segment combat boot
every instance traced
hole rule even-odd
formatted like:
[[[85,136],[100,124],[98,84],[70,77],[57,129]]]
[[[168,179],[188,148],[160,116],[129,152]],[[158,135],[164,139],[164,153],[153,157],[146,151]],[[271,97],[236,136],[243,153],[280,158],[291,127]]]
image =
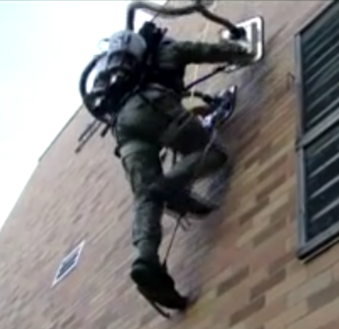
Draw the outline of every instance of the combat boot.
[[[133,262],[130,276],[137,286],[140,293],[148,300],[170,309],[182,310],[186,308],[187,304],[187,299],[179,294],[176,290],[174,281],[170,275],[168,274],[166,266],[162,265],[155,254],[152,258],[148,255],[141,255]]]
[[[186,189],[172,189],[165,186],[161,180],[151,185],[150,190],[154,198],[156,198],[160,201],[165,203],[167,209],[180,215],[192,214],[198,217],[203,217],[207,216],[217,209],[214,205],[203,202],[192,196],[190,192]]]

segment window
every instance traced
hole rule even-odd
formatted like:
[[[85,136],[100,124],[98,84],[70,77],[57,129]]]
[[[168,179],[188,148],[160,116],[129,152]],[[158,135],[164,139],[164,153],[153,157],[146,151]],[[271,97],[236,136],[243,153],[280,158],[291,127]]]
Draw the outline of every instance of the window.
[[[296,36],[297,58],[297,65],[298,69],[297,76],[300,111],[297,148],[299,164],[299,226],[299,247],[298,254],[301,259],[309,259],[327,248],[338,240],[339,236],[339,18],[339,2],[333,1],[316,19],[309,24]]]
[[[84,241],[83,241],[75,248],[64,258],[59,266],[52,284],[53,286],[63,279],[73,270],[74,270],[78,263],[80,255],[82,251],[84,245]]]

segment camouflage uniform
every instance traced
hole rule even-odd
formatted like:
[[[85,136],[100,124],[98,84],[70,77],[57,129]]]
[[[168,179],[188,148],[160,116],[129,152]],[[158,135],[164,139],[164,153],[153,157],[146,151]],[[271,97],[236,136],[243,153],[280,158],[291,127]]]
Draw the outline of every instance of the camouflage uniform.
[[[222,167],[228,161],[225,153],[215,145],[211,146],[201,162],[201,158],[210,139],[210,135],[201,125],[200,121],[182,106],[180,95],[157,84],[151,84],[141,92],[129,99],[120,112],[115,127],[115,133],[121,155],[123,165],[134,194],[135,212],[133,227],[133,242],[139,253],[132,270],[137,271],[138,265],[153,264],[153,269],[149,271],[150,276],[159,266],[158,249],[162,239],[161,218],[163,213],[164,201],[172,195],[179,195],[193,178],[205,176]],[[248,54],[236,44],[219,43],[215,44],[198,42],[174,42],[161,47],[158,56],[159,67],[184,72],[183,68],[190,64],[215,63],[236,63],[249,58]],[[169,147],[183,156],[182,160],[174,166],[169,173],[163,174],[159,153],[163,146]],[[179,125],[186,122],[181,131],[173,136],[164,138],[164,133],[173,122]],[[151,188],[165,193],[162,198],[157,198]],[[182,85],[184,76],[179,74],[178,78]]]

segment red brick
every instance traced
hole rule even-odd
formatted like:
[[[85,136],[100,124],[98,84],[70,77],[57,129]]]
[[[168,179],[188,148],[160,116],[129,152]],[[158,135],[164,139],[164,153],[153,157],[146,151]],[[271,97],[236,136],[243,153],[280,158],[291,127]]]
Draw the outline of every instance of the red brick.
[[[263,199],[258,200],[254,207],[253,207],[250,209],[245,213],[239,217],[239,224],[242,225],[249,221],[266,206],[267,206],[269,202],[267,198]]]
[[[265,297],[261,297],[244,306],[243,308],[234,313],[230,316],[230,326],[232,326],[244,320],[245,320],[255,313],[262,309],[265,305]]]
[[[336,320],[335,320],[320,327],[319,329],[337,329],[339,326],[339,319],[338,319]]]
[[[217,290],[217,294],[218,296],[221,295],[226,292],[233,287],[241,283],[249,274],[249,269],[248,267],[244,267],[238,271],[233,275],[226,280],[220,283]]]
[[[262,172],[258,175],[258,181],[260,181],[264,180],[267,176],[271,175],[275,175],[278,169],[286,165],[286,160],[287,162],[288,156],[285,154],[283,154],[271,163],[269,167],[268,167]]]
[[[327,287],[322,290],[315,293],[308,298],[308,304],[311,311],[315,310],[331,302],[337,298],[339,294],[339,282],[334,282],[333,284]]]
[[[257,200],[264,199],[270,196],[271,193],[273,192],[281,185],[285,182],[287,177],[286,173],[280,174],[281,173],[277,173],[267,186],[266,186],[259,191],[258,192],[256,196]]]
[[[200,293],[198,300],[187,312],[169,321],[163,320],[137,292],[128,275],[134,252],[131,242],[133,213],[132,196],[118,159],[111,154],[115,144],[110,135],[105,140],[95,135],[78,155],[74,154],[77,138],[91,119],[83,109],[79,112],[41,160],[1,232],[0,239],[0,328],[93,329],[135,329],[139,328],[208,329],[284,329],[338,329],[338,305],[337,296],[339,252],[337,246],[307,264],[300,263],[295,256],[297,246],[295,149],[296,121],[299,111],[294,102],[296,95],[287,84],[287,73],[295,71],[293,36],[310,17],[327,5],[329,1],[215,1],[214,11],[236,22],[260,14],[265,18],[266,58],[261,64],[227,75],[221,75],[199,86],[202,91],[215,91],[235,83],[239,86],[237,112],[221,133],[234,164],[234,169],[222,209],[202,223],[194,222],[189,232],[179,232],[168,265],[181,291]],[[173,20],[163,19],[162,24],[168,25],[170,34],[186,39],[217,41],[218,26],[207,22],[196,14]],[[51,284],[58,265],[68,250],[84,238],[86,242],[78,267],[64,280],[52,289]],[[187,71],[186,81],[190,81],[211,69],[210,65],[198,66],[192,65]],[[166,248],[174,222],[166,218],[161,256]],[[187,0],[173,2],[178,6],[191,2]]]
[[[283,313],[285,309],[285,305],[284,300],[285,299],[281,298],[277,300],[268,304],[262,309],[260,310],[256,313],[247,321],[246,322],[247,326],[251,328],[261,327],[265,327],[266,323],[270,321]]]
[[[276,234],[282,230],[286,225],[286,221],[284,220],[279,220],[281,221],[276,221],[272,223],[269,225],[253,238],[252,242],[254,248],[262,244],[267,240],[272,238],[274,239],[275,234]]]
[[[271,274],[275,273],[275,272],[280,270],[280,269],[285,267],[289,262],[291,262],[296,259],[294,251],[289,251],[284,254],[278,257],[268,265],[268,273]]]
[[[277,272],[276,272],[261,282],[259,283],[250,290],[250,299],[254,299],[263,294],[267,291],[275,286],[285,280],[286,276],[286,271],[287,270],[283,269]]]

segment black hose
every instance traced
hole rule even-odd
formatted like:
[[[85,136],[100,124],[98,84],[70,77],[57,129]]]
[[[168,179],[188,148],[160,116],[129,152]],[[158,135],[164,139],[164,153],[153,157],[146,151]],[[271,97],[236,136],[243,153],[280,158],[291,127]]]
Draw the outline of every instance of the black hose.
[[[80,95],[84,101],[87,99],[88,99],[87,86],[87,81],[89,76],[97,64],[99,60],[105,56],[106,54],[106,52],[104,52],[96,56],[90,61],[82,72],[80,77],[79,86]]]
[[[221,25],[228,29],[234,39],[238,39],[244,36],[245,30],[237,27],[232,23],[228,20],[214,14],[207,9],[207,5],[201,0],[192,0],[193,4],[177,8],[178,7],[174,7],[164,6],[157,4],[141,1],[134,1],[128,6],[127,10],[126,25],[126,29],[134,31],[135,14],[137,10],[142,10],[150,14],[156,14],[161,17],[170,17],[183,16],[192,14],[196,12],[199,13],[207,19],[213,22]]]
[[[231,35],[232,35],[232,38],[236,40],[244,37],[246,32],[244,28],[240,28],[236,26],[228,20],[214,14],[205,7],[205,6],[200,5],[198,6],[197,7],[197,12],[198,12],[207,19],[215,23],[223,26],[229,30]]]
[[[90,102],[89,95],[87,91],[87,82],[90,75],[93,70],[97,64],[99,60],[100,60],[106,55],[106,51],[94,57],[87,65],[80,76],[79,87],[80,94],[84,104],[87,109],[94,117],[100,121],[108,124],[110,122],[109,121],[93,112],[92,109],[92,105]]]
[[[197,4],[194,4],[177,8],[164,6],[158,4],[141,1],[134,1],[130,3],[127,9],[126,29],[134,31],[135,14],[137,10],[142,10],[147,13],[152,14],[156,14],[161,17],[172,17],[189,15],[194,13],[197,9]]]

